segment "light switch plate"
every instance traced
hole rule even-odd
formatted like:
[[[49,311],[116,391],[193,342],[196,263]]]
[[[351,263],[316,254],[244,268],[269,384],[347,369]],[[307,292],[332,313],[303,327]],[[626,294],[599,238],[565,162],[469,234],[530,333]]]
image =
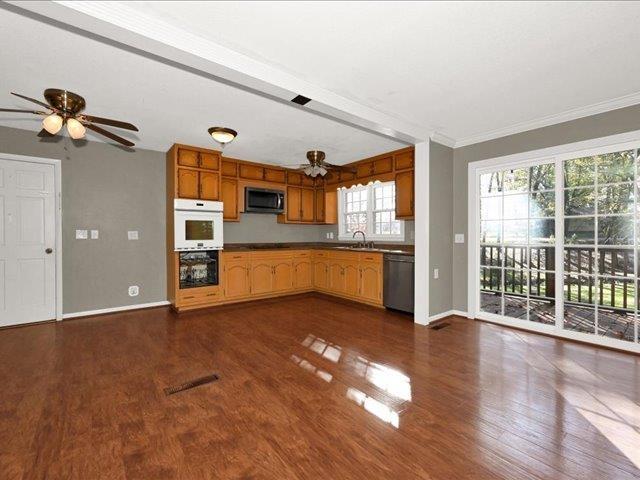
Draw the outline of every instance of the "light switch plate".
[[[433,278],[435,279],[439,279],[439,269],[437,268],[436,267],[433,271]]]
[[[97,230],[91,230],[91,239],[98,239],[99,237],[99,231]]]
[[[463,234],[457,233],[459,234],[455,234],[455,238],[454,242],[457,243],[464,243],[464,234]]]
[[[87,234],[87,230],[76,230],[75,237],[77,239],[86,239],[88,238]]]
[[[329,233],[329,238],[332,239],[334,238],[334,233],[332,232]]]
[[[127,232],[128,236],[128,240],[138,240],[139,238],[138,231],[129,231]]]

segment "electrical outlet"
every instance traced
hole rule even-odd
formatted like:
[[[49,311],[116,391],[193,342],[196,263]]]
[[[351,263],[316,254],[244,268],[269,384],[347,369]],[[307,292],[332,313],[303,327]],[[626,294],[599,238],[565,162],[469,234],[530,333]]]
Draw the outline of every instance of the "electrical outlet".
[[[139,238],[138,231],[129,231],[127,232],[128,238],[128,240],[138,240]]]
[[[328,231],[326,234],[326,239],[329,239],[330,237],[330,235]]]
[[[87,239],[87,230],[76,230],[75,237],[77,239]]]
[[[460,244],[464,243],[464,234],[463,234],[457,233],[459,234],[455,234],[455,238],[454,242]]]
[[[435,279],[439,279],[439,269],[437,268],[435,268],[433,272],[433,278]]]
[[[132,297],[138,296],[139,292],[139,287],[135,285],[131,286],[129,286],[128,291],[129,296]]]
[[[99,231],[97,230],[91,230],[90,235],[91,235],[91,239],[98,239],[99,237]]]
[[[332,239],[334,238],[334,234],[333,232],[329,232],[329,238]]]

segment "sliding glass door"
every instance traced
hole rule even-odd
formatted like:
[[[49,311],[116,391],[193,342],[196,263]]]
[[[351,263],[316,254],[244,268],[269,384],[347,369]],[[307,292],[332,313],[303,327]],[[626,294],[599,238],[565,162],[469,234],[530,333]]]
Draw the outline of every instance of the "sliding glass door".
[[[637,310],[638,300],[636,293],[638,286],[637,264],[640,212],[636,202],[640,176],[638,172],[638,149],[629,149],[588,156],[555,158],[478,170],[476,177],[478,277],[477,287],[477,303],[479,314],[494,319],[508,319],[511,324],[536,325],[533,329],[554,332],[571,332],[564,336],[599,336],[626,342],[638,342]]]

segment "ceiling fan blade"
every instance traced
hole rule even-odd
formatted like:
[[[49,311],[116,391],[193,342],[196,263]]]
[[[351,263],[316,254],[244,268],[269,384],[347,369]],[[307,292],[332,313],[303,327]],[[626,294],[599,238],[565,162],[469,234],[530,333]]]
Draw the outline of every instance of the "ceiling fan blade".
[[[79,116],[81,120],[83,120],[94,123],[102,124],[124,129],[135,131],[139,131],[137,127],[130,123],[116,120],[110,119],[94,116],[83,114]]]
[[[50,133],[46,130],[45,129],[41,129],[39,133],[37,135],[38,137],[45,138],[54,137],[55,135]]]
[[[29,113],[39,115],[48,115],[48,112],[30,110],[18,109],[17,109],[0,108],[0,111],[3,112],[25,113]]]
[[[95,125],[89,123],[85,123],[86,128],[95,131],[95,132],[113,140],[121,144],[132,148],[135,144],[131,142],[102,128]]]
[[[12,95],[19,97],[26,100],[37,104],[48,109],[56,110],[51,107],[51,106],[43,102],[17,93],[11,92]]]

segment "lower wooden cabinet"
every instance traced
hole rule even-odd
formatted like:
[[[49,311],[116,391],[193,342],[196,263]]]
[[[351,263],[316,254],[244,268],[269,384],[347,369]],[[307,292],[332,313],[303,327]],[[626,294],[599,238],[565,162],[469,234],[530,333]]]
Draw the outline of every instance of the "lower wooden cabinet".
[[[175,300],[177,310],[197,308],[253,299],[265,298],[299,292],[318,291],[377,306],[382,306],[382,253],[349,252],[332,250],[296,250],[291,252],[257,251],[221,253],[220,286],[186,290]]]
[[[251,281],[250,277],[251,271],[251,266],[250,262],[244,259],[238,260],[232,260],[228,261],[225,257],[223,261],[223,269],[221,277],[225,300],[230,300],[246,298],[251,295]]]

